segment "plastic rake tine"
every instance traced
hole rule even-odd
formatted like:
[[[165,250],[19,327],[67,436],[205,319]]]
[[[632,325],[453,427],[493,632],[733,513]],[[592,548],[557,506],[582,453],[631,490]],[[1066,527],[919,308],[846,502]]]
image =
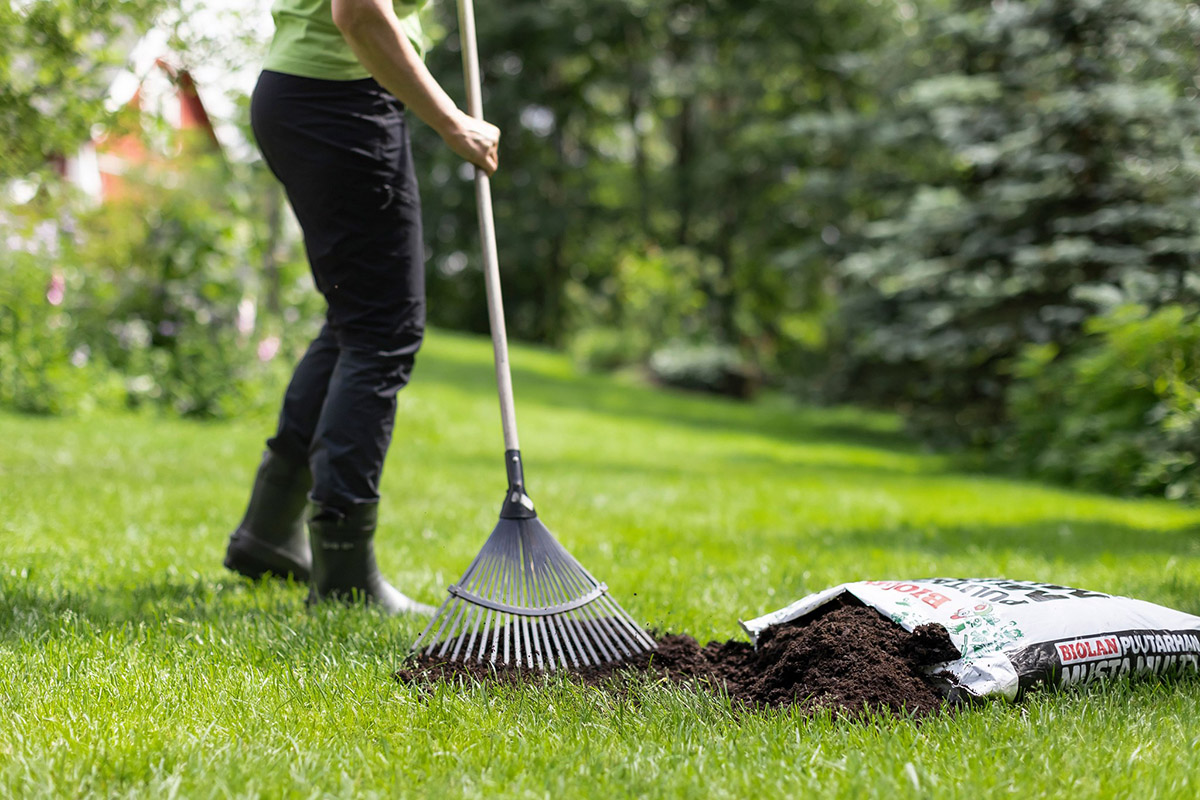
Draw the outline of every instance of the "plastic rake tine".
[[[552,669],[555,666],[553,656],[557,654],[564,670],[570,667],[567,662],[567,651],[563,643],[569,648],[569,642],[566,638],[564,632],[562,643],[560,643],[561,621],[555,615],[548,618],[545,626],[549,637],[553,640],[552,644],[550,664]],[[550,570],[543,570],[537,576],[537,600],[543,607],[553,605],[553,598],[549,587]],[[572,661],[576,661],[571,653]]]
[[[603,617],[589,616],[585,610],[585,617],[589,618],[590,626],[598,633],[597,643],[605,655],[605,660],[611,661],[619,659],[616,655],[617,650],[604,629]],[[573,575],[570,570],[564,570],[562,574],[571,576],[576,590],[583,588],[587,584],[577,575]],[[625,655],[632,655],[629,651],[625,650]],[[590,605],[586,611],[592,611]],[[600,600],[605,599],[601,596]]]
[[[485,651],[489,634],[495,613],[492,609],[487,609],[483,627],[483,633],[480,639],[479,650],[477,656],[477,661],[482,662],[485,657]],[[499,565],[493,563],[493,567],[490,573],[487,585],[487,591],[489,595],[493,591],[498,579],[499,570]],[[470,648],[468,648],[468,658],[470,655]]]
[[[457,660],[462,649],[466,643],[468,656],[482,616],[483,608],[476,606],[472,606],[464,618],[463,634],[457,638],[454,650],[451,656],[451,660]],[[486,573],[486,564],[481,573]],[[473,579],[471,586],[478,581]],[[467,632],[468,628],[470,632],[469,637]]]
[[[566,659],[569,655],[572,666],[579,667],[579,661],[572,641],[576,634],[571,630],[568,615],[552,615],[551,619],[550,630],[555,636],[556,645],[561,640],[560,651],[564,668],[569,668]],[[545,569],[540,576],[542,588],[542,601],[545,606],[561,604],[567,602],[569,596],[562,591],[560,586],[552,569]]]
[[[492,611],[487,609],[479,608],[478,613],[471,631],[470,638],[467,644],[466,656],[469,660],[481,622],[484,622],[484,635],[480,640],[480,647],[478,660],[482,660],[483,649],[487,631],[487,625],[490,621]],[[490,592],[490,587],[494,585],[497,566],[495,559],[489,557],[478,581],[481,588],[486,587],[484,594]]]

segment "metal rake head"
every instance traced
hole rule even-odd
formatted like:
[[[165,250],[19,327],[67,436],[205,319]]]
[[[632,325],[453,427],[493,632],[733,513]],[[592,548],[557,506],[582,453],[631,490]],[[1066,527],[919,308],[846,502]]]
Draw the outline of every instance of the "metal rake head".
[[[621,660],[655,648],[656,644],[608,594],[606,585],[597,581],[552,535],[535,516],[521,519],[502,518],[458,583],[449,587],[449,595],[412,648],[440,658],[553,670],[559,667],[568,669]]]

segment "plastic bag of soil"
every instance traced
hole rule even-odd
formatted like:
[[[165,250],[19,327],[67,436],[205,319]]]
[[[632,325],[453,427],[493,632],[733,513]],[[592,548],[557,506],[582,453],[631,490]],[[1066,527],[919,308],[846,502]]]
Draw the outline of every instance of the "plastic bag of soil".
[[[859,603],[875,609],[909,632],[927,622],[944,626],[962,658],[927,668],[930,673],[946,678],[948,695],[966,694],[979,697],[998,695],[1013,700],[1033,685],[1065,686],[1125,675],[1156,675],[1200,670],[1200,617],[1143,601],[1052,584],[1000,579],[933,578],[910,581],[866,581],[842,584],[801,599],[784,608],[741,624],[755,640],[772,626],[808,617],[833,604]]]

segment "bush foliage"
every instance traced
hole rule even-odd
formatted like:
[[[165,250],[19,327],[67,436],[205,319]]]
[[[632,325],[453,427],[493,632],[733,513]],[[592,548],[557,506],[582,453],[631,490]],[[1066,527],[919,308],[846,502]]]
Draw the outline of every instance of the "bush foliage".
[[[937,56],[880,116],[877,139],[882,147],[921,147],[938,157],[910,176],[894,213],[867,227],[868,246],[843,261],[844,301],[838,319],[850,369],[844,384],[850,397],[904,402],[927,431],[985,444],[1004,432],[1010,361],[1030,343],[1068,350],[1084,333],[1087,319],[1118,304],[1200,303],[1200,157],[1200,112],[1193,87],[1195,12],[1171,0],[1036,0],[987,4],[960,0],[925,26],[923,45]]]
[[[275,382],[262,379],[286,369],[276,355],[294,353],[309,331],[316,310],[299,285],[291,290],[292,323],[260,312],[261,216],[246,191],[229,191],[229,165],[212,156],[190,162],[187,187],[172,187],[161,173],[127,181],[126,195],[93,209],[72,199],[49,181],[34,202],[6,212],[7,240],[0,243],[0,260],[5,264],[5,283],[0,298],[0,404],[32,413],[71,413],[112,406],[163,408],[188,417],[228,417],[273,401]],[[301,268],[292,266],[293,285]]]
[[[0,256],[6,263],[3,292],[0,296],[0,406],[31,413],[58,414],[115,404],[121,392],[120,376],[91,360],[86,337],[80,335],[76,320],[82,282],[74,271],[46,268],[45,263],[48,255],[58,248],[56,228],[42,224],[39,234],[26,238],[17,235],[10,223],[7,241],[0,243]]]
[[[1121,493],[1144,492],[1200,502],[1200,311],[1170,304],[1151,312],[1145,306],[1129,305],[1088,321],[1084,337],[1071,353],[1062,353],[1052,344],[1026,346],[1016,362],[1008,398],[1013,435],[999,446],[999,452],[1037,475],[1092,488]]]

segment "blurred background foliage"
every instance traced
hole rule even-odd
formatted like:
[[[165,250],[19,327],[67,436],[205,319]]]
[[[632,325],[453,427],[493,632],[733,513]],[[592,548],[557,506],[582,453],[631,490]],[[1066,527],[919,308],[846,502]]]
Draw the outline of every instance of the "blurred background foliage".
[[[583,370],[632,370],[663,384],[748,398],[764,388],[788,391],[804,402],[851,402],[898,409],[930,441],[983,453],[994,465],[1096,488],[1200,501],[1200,200],[1199,7],[1183,0],[815,0],[800,6],[789,0],[516,0],[477,7],[487,115],[503,129],[502,168],[493,181],[510,333],[569,351]],[[0,405],[41,413],[81,412],[98,406],[149,406],[197,416],[226,416],[266,406],[322,313],[282,198],[249,146],[219,152],[169,143],[170,161],[148,166],[118,203],[86,204],[56,174],[53,164],[101,127],[170,140],[153,121],[104,105],[107,85],[142,31],[167,24],[182,64],[254,68],[269,32],[243,22],[214,33],[187,29],[189,7],[172,0],[83,3],[29,0],[0,9],[0,132],[6,141],[0,176],[7,186],[0,251]],[[480,334],[488,329],[470,173],[422,125],[413,125],[427,231],[431,322]],[[426,10],[430,67],[456,99],[462,96],[454,5],[440,0]],[[244,92],[228,116],[246,143]]]

